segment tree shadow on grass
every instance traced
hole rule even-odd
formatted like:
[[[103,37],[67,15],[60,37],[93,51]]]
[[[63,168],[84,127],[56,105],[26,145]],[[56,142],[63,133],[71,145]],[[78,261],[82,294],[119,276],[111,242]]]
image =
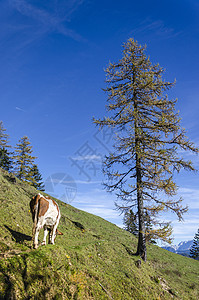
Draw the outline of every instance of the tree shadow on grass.
[[[70,220],[77,228],[83,231],[85,230],[84,226],[80,223],[75,221]]]
[[[129,248],[124,244],[122,242],[122,247],[123,245],[125,249],[130,256],[137,256],[137,254],[135,253]]]
[[[6,225],[4,225],[5,228],[9,230],[12,236],[12,239],[17,243],[23,243],[25,241],[31,241],[32,239],[32,237],[28,235],[22,233],[14,230],[12,229]]]
[[[64,222],[64,224],[67,224],[66,221],[67,218],[73,225],[76,225],[74,226],[82,231],[85,231],[85,227],[80,223],[72,220],[68,217],[64,216],[62,216],[62,222]]]

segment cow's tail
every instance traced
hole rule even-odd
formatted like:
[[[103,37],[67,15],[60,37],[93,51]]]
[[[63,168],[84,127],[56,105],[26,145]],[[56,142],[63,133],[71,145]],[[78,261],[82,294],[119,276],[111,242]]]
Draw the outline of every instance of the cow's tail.
[[[32,233],[32,239],[34,242],[35,231],[36,233],[36,228],[38,217],[38,211],[39,203],[40,195],[37,195],[35,201],[35,206],[34,215],[34,219]]]

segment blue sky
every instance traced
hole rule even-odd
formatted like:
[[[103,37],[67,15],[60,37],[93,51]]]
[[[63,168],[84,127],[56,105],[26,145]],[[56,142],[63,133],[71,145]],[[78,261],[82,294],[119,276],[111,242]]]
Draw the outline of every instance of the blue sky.
[[[186,128],[188,136],[199,146],[198,134],[199,128],[198,114],[199,106],[198,96],[199,92],[199,61],[198,57],[199,39],[199,0],[135,1],[121,1],[53,0],[49,1],[3,0],[0,3],[0,72],[1,118],[10,137],[10,142],[14,147],[22,136],[27,135],[30,139],[35,155],[38,156],[37,163],[47,187],[47,191],[77,207],[98,215],[122,227],[122,218],[114,208],[115,195],[106,194],[101,184],[103,177],[101,170],[101,158],[111,147],[111,132],[99,133],[92,123],[92,116],[101,117],[105,115],[106,96],[102,90],[105,86],[105,76],[104,69],[110,61],[114,62],[121,58],[121,45],[131,37],[136,39],[141,44],[147,44],[147,52],[152,62],[158,63],[166,69],[165,79],[171,81],[176,78],[177,82],[169,95],[179,99],[176,107],[182,118],[182,126]],[[163,217],[167,220],[173,220],[175,243],[193,238],[199,226],[199,196],[198,173],[194,174],[183,172],[175,178],[179,186],[179,195],[183,196],[190,209],[183,224],[176,221],[174,214],[168,214]],[[199,166],[198,157],[191,156],[197,168]]]

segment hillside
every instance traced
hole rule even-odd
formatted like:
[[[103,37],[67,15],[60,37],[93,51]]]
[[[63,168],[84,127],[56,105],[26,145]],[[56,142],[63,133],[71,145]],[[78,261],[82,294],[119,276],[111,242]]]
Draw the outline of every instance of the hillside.
[[[29,202],[32,196],[38,193],[35,189],[17,179],[15,184],[7,173],[0,169],[0,202],[1,206],[0,221],[0,299],[94,299],[98,300],[105,299],[199,299],[199,262],[170,252],[153,245],[148,245],[148,261],[139,267],[137,263],[138,258],[132,254],[136,251],[136,240],[133,235],[94,215],[79,210],[58,200],[62,216],[58,229],[65,234],[56,238],[56,244],[40,247],[36,250],[31,249],[32,220],[29,211]]]

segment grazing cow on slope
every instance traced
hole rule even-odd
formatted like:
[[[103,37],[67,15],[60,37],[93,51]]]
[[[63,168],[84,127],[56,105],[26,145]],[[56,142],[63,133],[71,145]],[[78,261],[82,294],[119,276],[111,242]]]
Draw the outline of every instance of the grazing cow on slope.
[[[48,234],[48,230],[49,232],[49,243],[54,244],[55,240],[56,234],[58,234],[62,235],[62,233],[57,230],[57,226],[58,226],[61,215],[60,216],[60,211],[58,205],[55,201],[51,199],[47,196],[44,196],[40,194],[39,194],[32,198],[30,202],[30,209],[32,214],[33,224],[33,247],[36,249],[38,246],[38,238],[40,230],[44,227],[44,236],[43,240],[42,245],[46,245],[46,238]]]

